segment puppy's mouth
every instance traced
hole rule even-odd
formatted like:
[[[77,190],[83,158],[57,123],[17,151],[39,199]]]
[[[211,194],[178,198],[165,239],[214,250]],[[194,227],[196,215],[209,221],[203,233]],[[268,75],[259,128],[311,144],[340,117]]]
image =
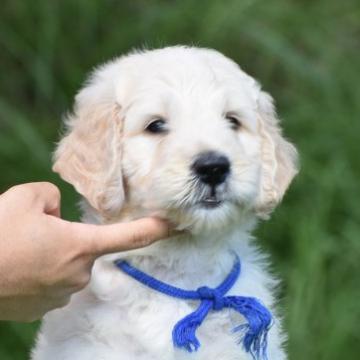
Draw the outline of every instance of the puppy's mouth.
[[[198,194],[198,198],[196,202],[197,207],[200,208],[205,209],[209,209],[209,210],[218,208],[223,204],[225,200],[224,196],[225,188],[219,189],[220,188],[210,187],[205,187],[200,190],[200,194]]]
[[[199,199],[198,204],[201,208],[208,209],[215,209],[219,207],[223,204],[224,200],[223,196],[221,196],[222,191],[221,193],[218,189],[212,188],[211,188]]]
[[[198,202],[198,204],[201,208],[210,209],[214,209],[220,207],[223,202],[223,201],[219,199],[216,195],[212,196],[209,196],[205,198]]]

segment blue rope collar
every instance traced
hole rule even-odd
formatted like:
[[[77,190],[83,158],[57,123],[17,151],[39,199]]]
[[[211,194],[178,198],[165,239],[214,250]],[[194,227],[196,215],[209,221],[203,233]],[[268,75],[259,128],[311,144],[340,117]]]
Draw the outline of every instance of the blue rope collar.
[[[224,296],[232,288],[239,276],[241,271],[241,266],[239,257],[235,254],[235,261],[232,269],[223,282],[215,288],[210,288],[206,286],[199,287],[197,290],[186,290],[166,284],[141,271],[134,267],[124,260],[119,260],[115,261],[115,265],[121,270],[144,285],[166,295],[181,299],[192,300],[199,300],[201,303],[197,309],[179,321],[173,328],[172,335],[174,346],[185,349],[189,352],[197,351],[200,346],[200,343],[195,334],[196,330],[201,324],[211,310],[219,311],[225,308],[230,308],[238,312],[246,319],[247,323],[239,325],[233,329],[234,333],[240,331],[244,333],[241,340],[246,351],[250,353],[255,360],[267,359],[266,349],[267,347],[267,334],[272,324],[272,316],[269,310],[254,297],[236,296]]]

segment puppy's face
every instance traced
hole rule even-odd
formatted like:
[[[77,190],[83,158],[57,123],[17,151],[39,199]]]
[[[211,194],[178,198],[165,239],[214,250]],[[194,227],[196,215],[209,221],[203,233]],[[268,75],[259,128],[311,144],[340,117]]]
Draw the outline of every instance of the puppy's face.
[[[204,64],[205,70],[192,65],[184,72],[173,69],[169,74],[164,67],[160,74],[155,74],[139,84],[135,92],[136,97],[124,114],[123,143],[123,155],[122,159],[123,175],[127,185],[127,198],[130,205],[157,212],[184,226],[215,226],[229,219],[238,209],[250,207],[255,201],[259,190],[261,158],[261,145],[255,103],[251,108],[251,100],[245,90],[240,87],[231,86],[231,82],[224,83]]]
[[[156,214],[169,218],[181,226],[196,229],[210,229],[226,225],[241,214],[256,213],[261,216],[267,215],[280,199],[295,173],[295,148],[281,137],[270,96],[262,93],[256,82],[244,73],[231,61],[214,51],[190,48],[175,47],[131,55],[104,66],[96,72],[89,85],[79,93],[74,115],[69,120],[69,133],[61,142],[56,155],[55,170],[75,186],[94,208],[110,220],[125,214],[141,215]]]

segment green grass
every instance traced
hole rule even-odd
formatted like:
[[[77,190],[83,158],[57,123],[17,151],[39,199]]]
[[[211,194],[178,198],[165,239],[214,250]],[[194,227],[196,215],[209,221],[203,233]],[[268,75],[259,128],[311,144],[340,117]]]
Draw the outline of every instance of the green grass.
[[[0,13],[0,192],[14,184],[29,181],[50,180],[62,187],[65,218],[76,219],[75,194],[71,187],[62,183],[50,170],[50,156],[59,132],[61,115],[70,107],[74,95],[89,70],[95,65],[135,47],[177,44],[192,44],[216,48],[236,60],[246,71],[255,76],[276,99],[286,134],[297,144],[301,157],[302,170],[284,201],[271,220],[261,225],[258,232],[261,243],[272,255],[276,272],[284,279],[281,294],[281,303],[289,336],[288,348],[291,360],[321,360],[358,359],[360,351],[360,240],[360,159],[360,111],[360,3],[356,0],[271,0],[263,1],[251,0],[115,1],[64,0],[58,1],[35,0],[31,1],[2,1]],[[26,359],[37,325],[0,323],[0,358],[6,360]]]

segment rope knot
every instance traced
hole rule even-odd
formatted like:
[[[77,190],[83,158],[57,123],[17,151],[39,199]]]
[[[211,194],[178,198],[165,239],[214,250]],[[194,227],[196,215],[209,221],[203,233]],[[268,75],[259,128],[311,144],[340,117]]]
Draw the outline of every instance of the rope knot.
[[[225,300],[222,294],[217,289],[213,289],[206,286],[204,286],[197,289],[197,292],[201,300],[210,300],[212,303],[212,308],[217,311],[223,309],[225,305]]]

